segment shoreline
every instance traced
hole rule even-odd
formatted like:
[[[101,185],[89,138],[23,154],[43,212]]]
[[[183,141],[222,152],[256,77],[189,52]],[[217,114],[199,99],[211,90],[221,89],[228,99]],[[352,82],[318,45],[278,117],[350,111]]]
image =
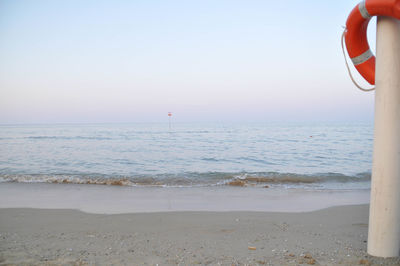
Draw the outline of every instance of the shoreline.
[[[318,190],[246,187],[192,187],[188,188],[170,187],[129,187],[94,185],[67,184],[29,183],[0,183],[0,208],[28,208],[51,209],[72,209],[79,210],[89,213],[110,214],[133,213],[171,212],[182,211],[210,211],[218,212],[241,211],[266,212],[291,212],[296,213],[313,211],[336,206],[369,204],[370,190]]]
[[[90,214],[75,210],[14,208],[0,209],[0,265],[7,265],[60,265],[133,265],[192,265],[196,264],[209,265],[240,265],[244,264],[257,265],[339,265],[400,265],[400,258],[376,258],[366,254],[368,217],[368,204],[333,207],[312,212],[292,213],[264,212],[178,212],[111,214]]]

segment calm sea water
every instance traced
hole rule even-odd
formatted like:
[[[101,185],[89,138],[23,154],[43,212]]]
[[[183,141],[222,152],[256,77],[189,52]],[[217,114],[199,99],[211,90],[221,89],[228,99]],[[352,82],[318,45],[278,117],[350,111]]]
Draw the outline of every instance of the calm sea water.
[[[136,186],[220,186],[231,185],[251,187],[257,186],[323,189],[364,189],[369,187],[372,156],[373,126],[369,124],[338,124],[288,125],[263,123],[265,124],[173,124],[170,130],[168,124],[131,124],[41,125],[0,126],[0,182],[39,182],[101,184]]]

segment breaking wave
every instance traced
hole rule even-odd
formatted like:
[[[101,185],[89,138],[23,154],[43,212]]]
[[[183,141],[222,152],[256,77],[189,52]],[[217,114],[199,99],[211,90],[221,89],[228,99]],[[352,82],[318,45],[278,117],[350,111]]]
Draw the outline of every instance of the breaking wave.
[[[138,176],[110,176],[91,174],[80,175],[66,174],[33,174],[29,175],[23,174],[0,174],[0,182],[35,183],[79,184],[121,186],[148,186],[171,187],[217,186],[231,186],[246,187],[250,186],[259,187],[266,187],[278,185],[291,185],[295,186],[332,183],[351,183],[366,182],[370,181],[370,173],[361,173],[351,176],[338,173],[328,173],[305,175],[305,174],[265,172],[244,173],[246,172],[234,173],[213,172],[201,173],[193,173],[146,176],[144,175]]]

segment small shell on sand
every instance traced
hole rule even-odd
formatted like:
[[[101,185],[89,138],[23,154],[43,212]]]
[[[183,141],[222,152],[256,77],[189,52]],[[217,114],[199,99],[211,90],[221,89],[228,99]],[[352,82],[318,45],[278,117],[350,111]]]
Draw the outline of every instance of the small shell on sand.
[[[313,258],[312,257],[312,255],[308,253],[304,255],[304,258],[309,259]]]
[[[312,258],[308,260],[307,263],[307,264],[314,265],[316,262],[316,260]]]
[[[359,262],[360,265],[371,265],[371,263],[366,259],[361,259]]]
[[[301,261],[302,263],[306,263],[310,265],[314,265],[316,262],[316,261],[312,256],[310,253],[306,253]]]

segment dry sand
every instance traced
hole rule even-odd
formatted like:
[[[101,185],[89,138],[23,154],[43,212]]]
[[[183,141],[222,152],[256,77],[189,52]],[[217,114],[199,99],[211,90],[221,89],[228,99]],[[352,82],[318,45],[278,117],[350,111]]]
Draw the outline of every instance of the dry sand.
[[[85,213],[74,210],[52,210],[19,208],[15,209],[0,209],[0,265],[63,265],[90,265],[191,265],[195,264],[208,265],[295,265],[303,264],[328,265],[400,265],[399,258],[385,259],[373,258],[366,254],[368,211],[368,205],[334,207],[307,213],[228,212],[176,212],[117,214],[110,215]]]

